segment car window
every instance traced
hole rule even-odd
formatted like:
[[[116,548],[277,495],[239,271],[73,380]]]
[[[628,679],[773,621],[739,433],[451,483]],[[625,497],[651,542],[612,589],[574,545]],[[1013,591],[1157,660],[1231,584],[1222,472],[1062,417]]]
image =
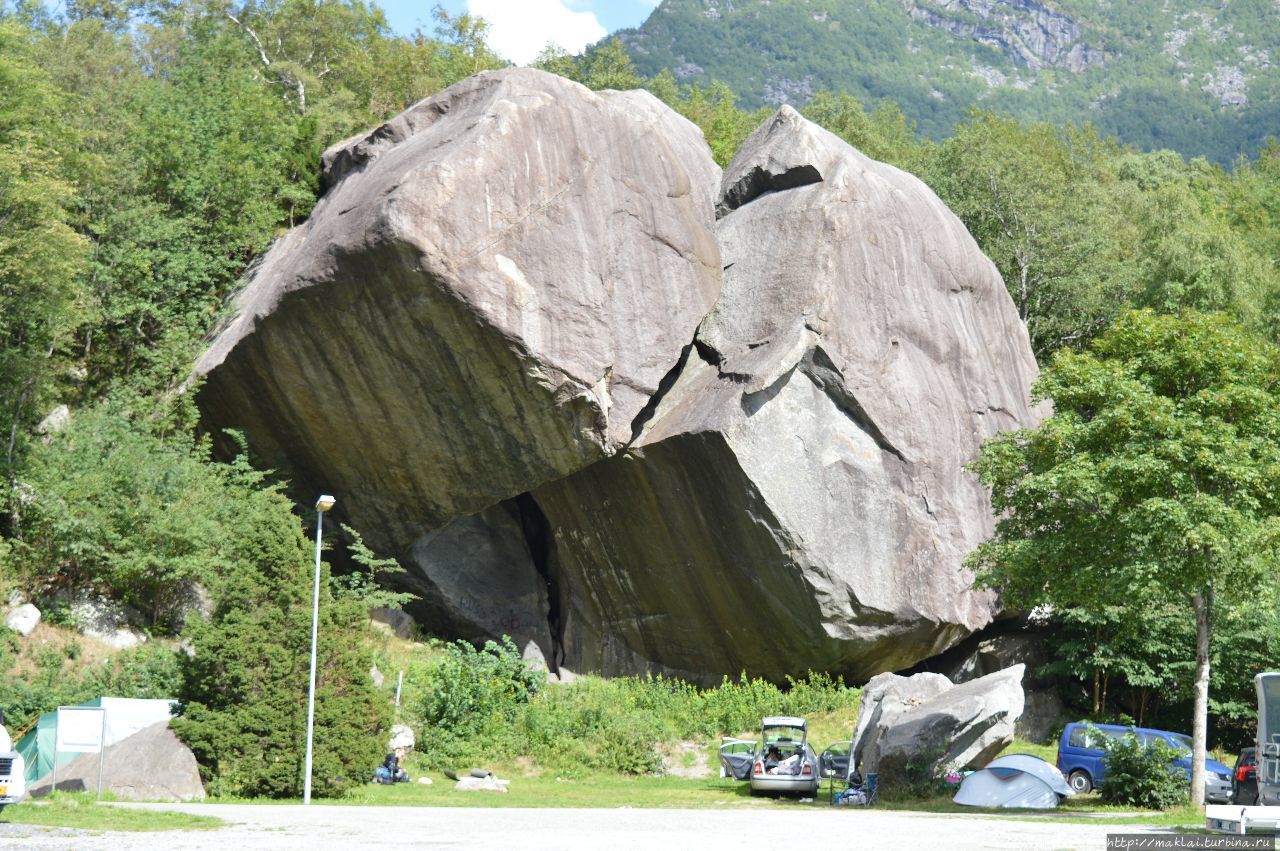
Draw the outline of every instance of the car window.
[[[1169,734],[1168,738],[1171,744],[1178,750],[1185,753],[1190,753],[1192,750],[1192,741],[1190,737],[1182,734]]]
[[[1116,739],[1123,735],[1124,731],[1104,730],[1092,730],[1082,725],[1074,728],[1068,742],[1070,747],[1098,750],[1102,749],[1102,738]]]
[[[763,738],[766,743],[798,743],[804,739],[804,730],[797,728],[785,727],[781,728],[773,727],[763,728]]]

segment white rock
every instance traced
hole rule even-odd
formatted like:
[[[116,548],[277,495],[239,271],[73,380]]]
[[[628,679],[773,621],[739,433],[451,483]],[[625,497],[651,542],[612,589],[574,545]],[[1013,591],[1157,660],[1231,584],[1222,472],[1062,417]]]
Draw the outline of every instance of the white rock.
[[[415,736],[412,730],[408,725],[400,724],[392,725],[390,732],[390,737],[388,746],[389,750],[394,751],[399,748],[403,748],[407,751],[411,751],[415,746]]]
[[[376,665],[371,666],[369,673],[375,688],[381,688],[385,680],[384,676]]]
[[[86,592],[78,592],[69,599],[69,614],[81,633],[118,649],[127,649],[147,641],[146,635],[130,624],[141,621],[141,615],[131,608],[111,599]]]
[[[455,791],[479,791],[505,793],[508,791],[507,786],[511,781],[497,778],[492,775],[484,778],[463,777],[458,780],[455,786]]]
[[[41,618],[40,610],[34,604],[27,603],[19,606],[8,613],[5,618],[5,626],[25,637],[31,633],[40,622]]]
[[[417,783],[425,785],[432,785],[433,781],[430,777],[423,776],[418,778]]]
[[[71,412],[68,406],[64,404],[59,404],[37,425],[37,432],[43,435],[55,434],[63,430],[71,419]]]

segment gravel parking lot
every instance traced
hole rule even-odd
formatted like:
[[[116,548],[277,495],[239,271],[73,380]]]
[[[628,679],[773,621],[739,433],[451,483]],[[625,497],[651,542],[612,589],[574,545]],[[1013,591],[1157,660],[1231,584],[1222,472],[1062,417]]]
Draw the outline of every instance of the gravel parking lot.
[[[769,848],[793,846],[792,839],[811,841],[818,847],[885,849],[1104,849],[1107,832],[1142,832],[1140,827],[1027,820],[817,807],[811,810],[515,809],[316,806],[126,804],[210,815],[225,819],[227,827],[210,831],[147,833],[82,832],[0,824],[0,848],[97,849],[209,849],[241,851],[252,849],[406,848],[543,851],[565,849],[671,851],[692,847],[711,848],[748,844]]]

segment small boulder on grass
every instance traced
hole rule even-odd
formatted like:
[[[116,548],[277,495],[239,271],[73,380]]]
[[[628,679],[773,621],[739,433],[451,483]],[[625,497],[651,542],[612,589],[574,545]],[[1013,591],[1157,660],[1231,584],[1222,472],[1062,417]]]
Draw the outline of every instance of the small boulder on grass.
[[[483,778],[470,776],[462,777],[456,783],[454,791],[470,792],[474,791],[507,793],[507,786],[511,781],[504,779],[500,779],[492,775]]]

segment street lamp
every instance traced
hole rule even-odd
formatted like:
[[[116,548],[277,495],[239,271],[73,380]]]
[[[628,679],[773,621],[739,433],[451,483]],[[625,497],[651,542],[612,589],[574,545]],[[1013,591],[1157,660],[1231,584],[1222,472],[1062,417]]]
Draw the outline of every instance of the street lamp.
[[[337,502],[332,495],[321,495],[316,504],[317,520],[315,570],[314,581],[310,665],[310,682],[309,686],[305,762],[304,803],[309,805],[311,794],[316,672],[320,575],[323,515]]]

